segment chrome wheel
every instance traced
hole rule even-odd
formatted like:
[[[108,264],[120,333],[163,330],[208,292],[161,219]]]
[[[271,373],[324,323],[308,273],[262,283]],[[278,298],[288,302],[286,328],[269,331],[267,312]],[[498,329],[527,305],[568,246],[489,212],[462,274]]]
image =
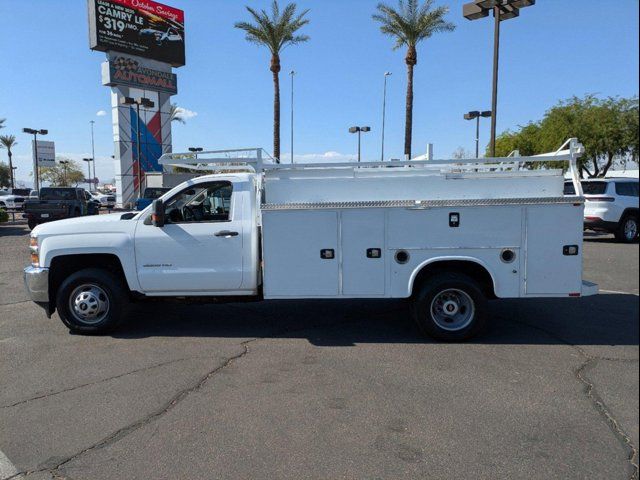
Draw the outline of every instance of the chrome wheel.
[[[441,328],[448,331],[457,331],[462,330],[469,326],[474,319],[475,311],[475,306],[471,297],[464,291],[457,289],[448,289],[440,292],[432,300],[430,308],[430,313],[434,322]]]
[[[634,240],[638,236],[637,223],[635,219],[631,218],[627,219],[624,225],[624,234],[626,239],[630,241]]]
[[[106,317],[109,312],[109,299],[105,291],[100,287],[94,284],[83,284],[74,289],[69,298],[69,309],[76,320],[84,324],[91,325],[99,323]]]

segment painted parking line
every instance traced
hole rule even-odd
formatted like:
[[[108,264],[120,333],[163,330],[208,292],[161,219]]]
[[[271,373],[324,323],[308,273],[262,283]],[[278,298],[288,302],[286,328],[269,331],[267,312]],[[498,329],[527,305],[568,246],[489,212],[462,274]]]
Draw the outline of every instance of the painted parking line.
[[[615,294],[619,294],[630,295],[639,296],[639,294],[637,293],[628,292],[613,290],[600,289],[599,292],[602,293]]]
[[[0,480],[4,480],[17,474],[18,470],[15,467],[0,449]]]

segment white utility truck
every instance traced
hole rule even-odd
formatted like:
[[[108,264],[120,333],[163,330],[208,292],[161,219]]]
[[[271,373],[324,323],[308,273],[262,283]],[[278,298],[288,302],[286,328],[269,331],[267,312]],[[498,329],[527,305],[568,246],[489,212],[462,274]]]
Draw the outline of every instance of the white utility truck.
[[[464,340],[478,333],[488,317],[487,298],[578,297],[597,293],[597,285],[582,281],[582,243],[584,199],[575,164],[582,147],[573,139],[555,153],[535,157],[462,160],[283,165],[267,160],[261,149],[163,155],[159,163],[218,173],[194,178],[172,189],[141,212],[68,219],[37,226],[30,235],[32,265],[25,269],[25,283],[32,299],[45,308],[48,317],[56,310],[67,327],[77,332],[96,333],[112,330],[123,319],[128,303],[156,297],[175,297],[188,301],[245,301],[277,299],[411,298],[415,320],[423,332],[440,340]],[[569,162],[576,195],[563,195],[563,170],[527,168],[542,161]]]

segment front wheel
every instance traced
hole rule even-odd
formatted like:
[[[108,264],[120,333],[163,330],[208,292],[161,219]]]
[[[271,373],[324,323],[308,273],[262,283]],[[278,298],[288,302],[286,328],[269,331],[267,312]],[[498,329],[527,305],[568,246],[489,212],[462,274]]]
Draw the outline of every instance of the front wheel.
[[[32,219],[28,219],[27,224],[29,229],[32,230],[39,224],[34,220]]]
[[[615,233],[616,238],[619,242],[628,243],[632,243],[638,240],[638,218],[633,215],[627,215],[621,221],[617,231]]]
[[[419,288],[413,302],[413,316],[420,330],[425,334],[436,339],[451,342],[468,340],[478,334],[485,325],[487,314],[487,300],[477,282],[463,274],[453,273],[441,273],[425,281]]]
[[[108,333],[117,327],[125,317],[129,301],[128,293],[120,279],[106,270],[90,268],[76,272],[67,278],[58,289],[56,300],[57,311],[62,321],[71,331],[86,334],[97,334]]]

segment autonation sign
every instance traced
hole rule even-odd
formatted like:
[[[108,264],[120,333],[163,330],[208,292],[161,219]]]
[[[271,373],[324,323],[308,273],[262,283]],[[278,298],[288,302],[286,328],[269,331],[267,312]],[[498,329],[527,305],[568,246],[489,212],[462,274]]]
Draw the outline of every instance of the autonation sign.
[[[164,72],[141,65],[139,61],[134,58],[122,55],[118,55],[108,61],[103,68],[103,84],[108,86],[123,85],[142,89],[168,93],[171,95],[177,94],[177,75],[170,72]]]
[[[115,51],[139,56],[166,63],[176,67],[185,65],[184,11],[150,0],[88,0],[90,44],[91,49],[103,51]]]

